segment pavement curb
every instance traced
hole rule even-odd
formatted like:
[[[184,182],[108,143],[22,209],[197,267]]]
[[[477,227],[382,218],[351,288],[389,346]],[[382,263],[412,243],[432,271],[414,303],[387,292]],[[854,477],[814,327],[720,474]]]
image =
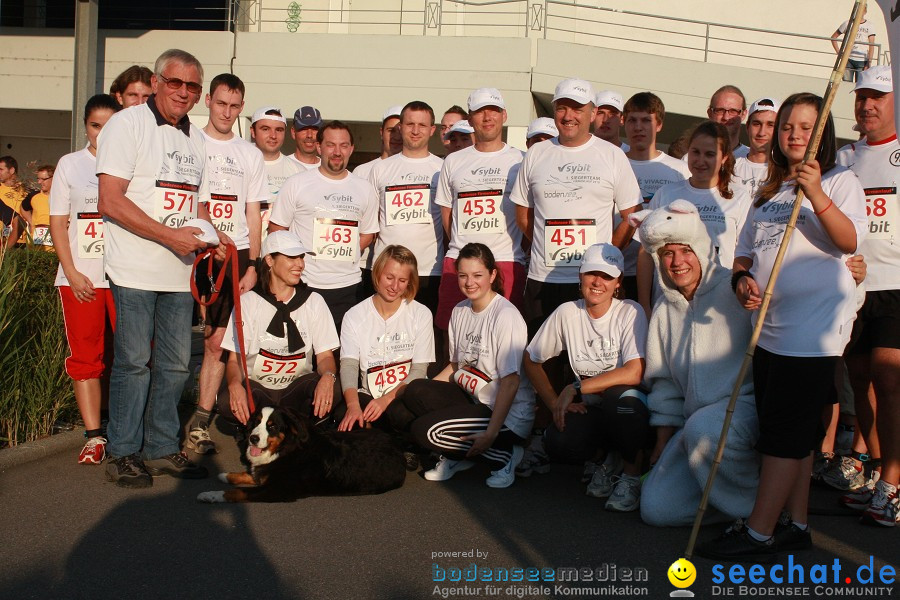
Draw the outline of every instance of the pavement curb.
[[[84,443],[83,429],[77,429],[70,431],[64,432],[41,439],[0,450],[0,472],[47,457],[57,454],[64,451],[77,448]],[[73,455],[73,465],[77,457]]]

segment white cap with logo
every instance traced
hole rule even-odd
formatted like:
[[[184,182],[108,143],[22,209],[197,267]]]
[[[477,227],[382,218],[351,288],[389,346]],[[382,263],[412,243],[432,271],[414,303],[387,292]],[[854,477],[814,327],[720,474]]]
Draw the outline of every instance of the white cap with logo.
[[[306,249],[298,236],[294,233],[288,230],[279,230],[268,234],[263,242],[261,249],[261,257],[276,253],[294,257],[307,254],[315,256],[315,254]]]
[[[253,114],[251,124],[252,125],[261,120],[267,119],[276,121],[287,124],[284,116],[282,116],[282,112],[280,108],[273,106],[267,106],[257,109]],[[279,114],[265,114],[270,111],[277,111]]]
[[[467,120],[459,120],[452,125],[443,136],[446,141],[449,137],[452,133],[459,133],[470,134],[474,133],[474,130]]]
[[[467,102],[468,109],[470,112],[478,110],[487,106],[495,106],[501,109],[505,110],[505,104],[501,93],[496,88],[480,88],[473,91],[469,96]]]
[[[218,245],[220,241],[215,228],[209,221],[197,218],[193,218],[183,223],[182,227],[195,227],[201,230],[201,233],[195,235],[199,240],[211,245]]]
[[[622,95],[617,92],[608,90],[597,92],[595,102],[595,106],[599,107],[604,106],[610,106],[623,113],[624,108],[624,101]]]
[[[857,81],[853,91],[861,89],[871,89],[880,92],[886,93],[893,92],[891,67],[884,65],[876,65],[859,73]]]
[[[572,100],[583,105],[593,103],[596,98],[596,94],[590,83],[584,80],[572,78],[561,81],[556,87],[552,101],[555,102],[564,98]]]
[[[759,99],[752,103],[748,112],[748,117],[756,112],[765,111],[771,111],[777,113],[780,108],[780,102],[770,97],[765,97]]]
[[[387,109],[383,114],[382,123],[391,117],[395,117],[400,118],[404,105],[394,105]]]
[[[559,136],[557,128],[553,119],[546,117],[540,117],[531,122],[527,130],[526,139],[529,139],[537,135],[542,134],[550,135],[551,137],[555,137]]]
[[[580,269],[580,273],[586,273],[596,271],[602,272],[613,277],[619,277],[624,270],[624,258],[622,252],[614,245],[607,243],[599,243],[593,245],[586,249]]]

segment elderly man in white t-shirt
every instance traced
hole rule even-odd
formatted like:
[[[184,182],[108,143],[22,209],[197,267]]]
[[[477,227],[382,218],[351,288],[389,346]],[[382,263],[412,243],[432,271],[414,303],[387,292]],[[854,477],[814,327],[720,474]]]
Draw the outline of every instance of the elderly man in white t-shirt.
[[[105,268],[116,306],[115,356],[110,383],[107,478],[122,487],[136,488],[152,486],[152,476],[166,474],[183,478],[204,478],[208,472],[179,453],[180,424],[176,406],[189,375],[191,318],[193,305],[189,285],[194,252],[209,246],[197,236],[204,230],[184,224],[198,217],[209,221],[209,213],[200,203],[209,199],[204,170],[206,159],[202,134],[186,116],[202,94],[202,67],[195,57],[183,50],[168,50],[157,59],[151,82],[154,94],[145,104],[126,109],[111,117],[98,140],[97,171],[99,182],[99,210],[104,216]]]

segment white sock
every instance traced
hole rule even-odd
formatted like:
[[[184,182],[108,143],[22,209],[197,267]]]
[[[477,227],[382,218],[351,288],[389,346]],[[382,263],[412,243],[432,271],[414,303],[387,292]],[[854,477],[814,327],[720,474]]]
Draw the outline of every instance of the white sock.
[[[767,536],[756,531],[748,526],[747,531],[751,538],[755,540],[760,542],[771,543],[772,539],[772,536]]]
[[[802,531],[806,531],[808,528],[808,524],[803,523],[803,524],[800,523],[796,521],[792,521],[792,524],[796,527]]]

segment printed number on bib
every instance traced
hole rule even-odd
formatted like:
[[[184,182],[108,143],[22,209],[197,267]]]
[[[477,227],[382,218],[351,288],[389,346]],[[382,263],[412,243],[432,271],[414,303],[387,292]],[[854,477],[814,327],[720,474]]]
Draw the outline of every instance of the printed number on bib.
[[[236,195],[218,194],[210,194],[210,201],[208,205],[208,209],[213,223],[217,230],[227,234],[234,235],[236,226],[236,214],[238,203],[238,198]]]
[[[429,212],[431,189],[429,183],[389,186],[385,186],[385,210],[386,222],[387,226],[406,224],[431,224],[433,220]]]
[[[472,366],[464,365],[453,374],[453,380],[467,393],[474,399],[478,399],[480,392],[493,381],[487,374]]]
[[[359,229],[357,221],[341,219],[321,218],[316,218],[314,230],[314,243],[317,260],[342,261],[355,263],[358,259],[359,249]]]
[[[254,363],[251,373],[251,379],[259,383],[268,389],[284,389],[300,376],[310,371],[306,368],[306,352],[290,355],[278,355],[261,349]]]
[[[77,214],[76,224],[78,257],[82,259],[93,259],[102,258],[104,254],[103,223],[102,215],[98,212],[83,212]]]
[[[459,234],[464,235],[493,234],[506,233],[506,220],[501,208],[503,197],[503,190],[483,190],[477,191],[461,192],[458,196],[458,221],[457,230]]]
[[[155,218],[164,225],[171,227],[181,227],[185,221],[196,217],[199,186],[184,182],[173,182],[157,180],[155,192]]]
[[[580,266],[585,250],[596,242],[596,219],[580,218],[574,219],[546,219],[544,230],[545,266],[550,267],[569,267]]]
[[[53,244],[48,226],[42,225],[40,226],[35,226],[32,237],[34,245],[53,246]]]
[[[866,198],[866,209],[868,220],[868,239],[893,239],[895,235],[895,229],[900,221],[900,205],[898,205],[897,187],[886,187],[884,188],[869,188],[865,190]]]
[[[366,373],[367,381],[367,386],[373,398],[378,398],[391,391],[404,381],[409,374],[411,361],[404,361],[396,363],[369,368]]]

